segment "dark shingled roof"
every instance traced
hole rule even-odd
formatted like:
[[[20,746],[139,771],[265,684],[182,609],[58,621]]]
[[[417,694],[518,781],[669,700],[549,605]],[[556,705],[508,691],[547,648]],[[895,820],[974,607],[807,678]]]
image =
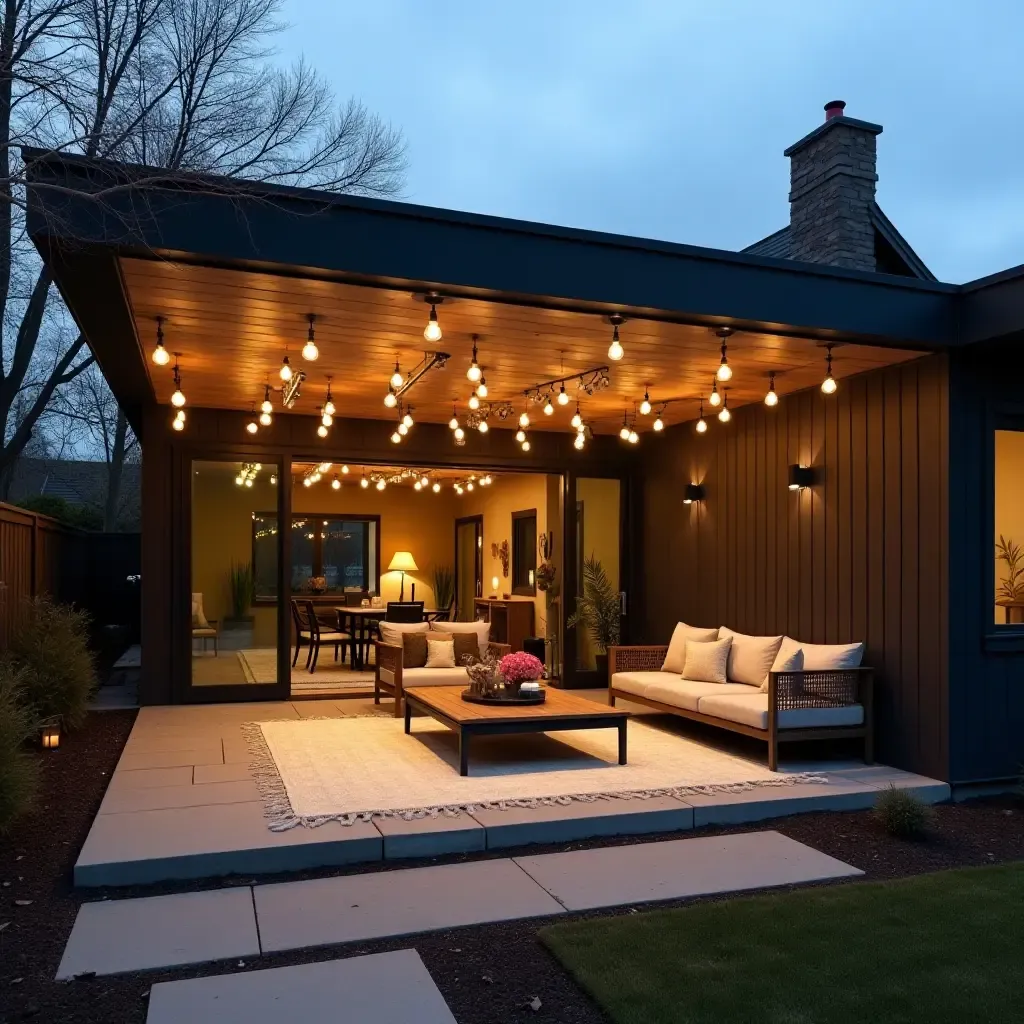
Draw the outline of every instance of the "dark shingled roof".
[[[877,204],[872,204],[872,222],[875,229],[875,243],[878,272],[913,277],[923,280],[936,281],[935,277],[883,212]],[[782,259],[790,259],[790,228],[787,226],[739,251],[749,254]]]

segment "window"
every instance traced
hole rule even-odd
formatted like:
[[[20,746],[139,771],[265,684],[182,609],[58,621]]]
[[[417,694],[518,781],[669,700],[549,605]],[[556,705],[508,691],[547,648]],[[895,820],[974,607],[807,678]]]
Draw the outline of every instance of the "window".
[[[537,550],[537,517],[536,508],[512,513],[512,577],[513,593],[517,595],[532,596],[536,594],[535,577]]]
[[[995,572],[995,624],[1000,625],[1024,625],[1024,430],[996,429],[995,434],[995,500],[994,504]]]
[[[342,517],[307,514],[298,514],[292,517],[290,537],[291,543],[291,561],[290,584],[293,594],[308,594],[313,592],[374,594],[379,592],[379,516]],[[277,516],[261,512],[253,516],[253,563],[256,568],[256,596],[265,600],[276,600],[276,550]],[[310,582],[321,578],[324,582],[318,586]],[[265,573],[260,570],[264,563],[269,567]]]

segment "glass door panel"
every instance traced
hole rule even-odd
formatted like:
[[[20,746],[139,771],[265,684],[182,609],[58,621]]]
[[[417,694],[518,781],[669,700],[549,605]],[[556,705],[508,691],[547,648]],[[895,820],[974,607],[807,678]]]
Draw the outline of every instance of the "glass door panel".
[[[621,608],[621,485],[619,480],[602,478],[577,478],[575,491],[577,594],[589,598],[611,597],[615,608]],[[606,616],[591,616],[588,624],[576,627],[576,672],[606,672],[605,647],[609,638]],[[594,680],[602,685],[605,680]]]

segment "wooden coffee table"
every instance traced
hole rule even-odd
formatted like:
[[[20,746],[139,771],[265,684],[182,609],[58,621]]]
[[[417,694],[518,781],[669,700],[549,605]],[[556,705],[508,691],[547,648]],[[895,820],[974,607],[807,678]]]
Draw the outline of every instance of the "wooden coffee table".
[[[457,733],[459,738],[460,776],[468,776],[468,757],[471,737],[478,735],[502,735],[603,728],[618,728],[618,764],[627,764],[627,720],[630,712],[608,706],[553,688],[547,688],[547,698],[543,704],[518,706],[502,705],[483,705],[462,701],[461,695],[465,685],[412,687],[404,689],[405,711],[405,733],[410,734],[412,711],[416,710],[427,714]]]

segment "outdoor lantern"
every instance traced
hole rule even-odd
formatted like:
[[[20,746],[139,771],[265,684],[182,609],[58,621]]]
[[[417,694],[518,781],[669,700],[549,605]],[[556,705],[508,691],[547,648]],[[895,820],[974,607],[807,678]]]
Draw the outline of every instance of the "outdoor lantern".
[[[44,724],[41,728],[41,745],[43,749],[53,750],[59,748],[60,736],[60,726],[58,721],[52,721]]]
[[[816,475],[813,467],[803,466],[794,464],[789,467],[789,489],[794,491],[813,486],[816,479]]]
[[[694,483],[688,483],[685,487],[683,500],[684,504],[691,504],[695,502],[703,501],[705,496],[705,489],[703,485]]]

